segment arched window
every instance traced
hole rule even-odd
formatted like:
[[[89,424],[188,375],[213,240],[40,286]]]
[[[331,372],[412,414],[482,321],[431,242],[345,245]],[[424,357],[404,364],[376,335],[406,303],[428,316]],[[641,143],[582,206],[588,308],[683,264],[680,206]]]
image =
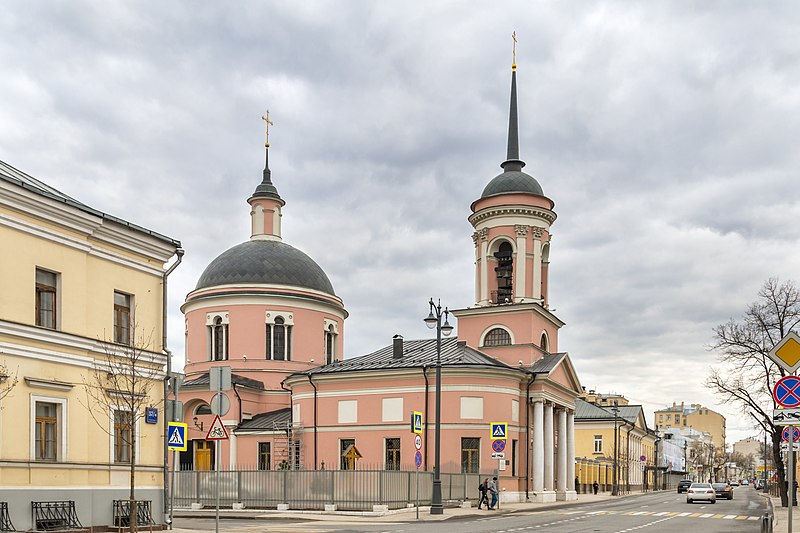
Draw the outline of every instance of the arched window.
[[[266,358],[274,360],[290,360],[291,348],[291,334],[292,326],[287,324],[283,317],[277,316],[272,324],[267,324],[266,329]]]
[[[494,328],[487,333],[484,339],[484,346],[504,346],[511,345],[511,338],[509,333],[505,329],[499,328]]]
[[[196,415],[208,415],[212,414],[212,412],[209,405],[207,404],[201,404],[201,405],[197,407],[194,413]]]
[[[548,339],[546,333],[543,332],[541,336],[540,343],[540,348],[541,348],[543,352],[549,353],[549,346]]]
[[[327,329],[325,332],[325,364],[330,364],[336,360],[336,336],[335,329],[333,324],[329,324]]]
[[[227,360],[228,356],[228,325],[223,323],[222,317],[217,316],[211,328],[211,359],[214,361],[218,361]]]
[[[498,251],[493,254],[497,261],[497,265],[495,269],[497,280],[497,291],[493,298],[494,302],[499,304],[513,302],[513,250],[512,245],[508,242],[503,242],[498,246]]]

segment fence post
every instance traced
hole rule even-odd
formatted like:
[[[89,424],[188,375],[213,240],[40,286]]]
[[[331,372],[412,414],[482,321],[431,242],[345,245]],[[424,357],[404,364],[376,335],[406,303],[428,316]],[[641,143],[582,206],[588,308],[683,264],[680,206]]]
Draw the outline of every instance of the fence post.
[[[200,470],[196,471],[195,480],[195,502],[200,503]]]
[[[407,505],[411,503],[411,471],[407,472],[407,501],[406,503]]]
[[[335,481],[334,470],[330,470],[329,472],[330,482],[330,500],[331,504],[335,504]]]
[[[382,505],[384,503],[383,486],[383,479],[384,471],[382,468],[379,472],[378,480],[379,486],[379,501]]]
[[[237,497],[237,501],[238,503],[242,503],[242,471],[238,469],[237,474],[237,487],[236,491]]]
[[[284,469],[282,479],[283,477],[283,503],[288,505],[288,469]]]

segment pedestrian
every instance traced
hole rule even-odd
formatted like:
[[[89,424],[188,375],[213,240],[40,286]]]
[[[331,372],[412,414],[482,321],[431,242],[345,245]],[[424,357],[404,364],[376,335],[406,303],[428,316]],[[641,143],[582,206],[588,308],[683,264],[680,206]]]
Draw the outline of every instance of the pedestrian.
[[[491,497],[491,502],[488,508],[491,510],[495,510],[498,502],[498,491],[497,478],[498,477],[494,476],[487,486],[488,487],[488,491]]]
[[[598,482],[595,480],[592,487],[593,487],[593,492],[596,496],[598,494],[599,486]]]
[[[477,508],[481,509],[482,504],[486,504],[487,509],[489,509],[489,501],[487,497],[489,479],[485,478],[479,485],[478,490],[479,488],[480,497],[479,502]]]

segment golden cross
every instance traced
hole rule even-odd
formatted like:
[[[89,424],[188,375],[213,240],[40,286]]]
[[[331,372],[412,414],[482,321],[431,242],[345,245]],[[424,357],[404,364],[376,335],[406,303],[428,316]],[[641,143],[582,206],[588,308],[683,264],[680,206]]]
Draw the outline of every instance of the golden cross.
[[[260,118],[266,122],[266,138],[265,147],[269,148],[269,127],[270,125],[274,125],[272,121],[269,118],[269,110],[267,110],[265,115]]]
[[[512,34],[513,44],[513,56],[512,69],[516,70],[516,50],[517,40],[516,33],[515,30]]]

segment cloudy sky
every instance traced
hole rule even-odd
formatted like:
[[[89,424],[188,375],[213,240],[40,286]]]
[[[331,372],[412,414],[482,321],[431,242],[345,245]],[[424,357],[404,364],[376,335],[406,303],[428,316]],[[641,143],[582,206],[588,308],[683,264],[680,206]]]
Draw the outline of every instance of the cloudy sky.
[[[755,433],[734,408],[718,405],[702,383],[716,356],[708,351],[713,326],[741,315],[765,278],[798,279],[800,270],[798,178],[800,126],[800,7],[797,3],[697,2],[598,3],[588,2],[365,2],[43,2],[22,0],[5,3],[0,23],[0,159],[95,207],[181,240],[187,255],[170,280],[169,345],[183,353],[183,321],[178,307],[207,264],[223,250],[248,238],[249,196],[262,177],[264,130],[260,115],[269,107],[273,121],[270,156],[273,179],[284,200],[284,240],[311,255],[326,271],[350,313],[346,328],[346,354],[361,355],[388,343],[395,332],[414,339],[430,335],[423,322],[431,295],[453,308],[474,304],[470,207],[505,157],[512,31],[517,30],[521,157],[557,207],[551,258],[551,304],[566,323],[559,346],[570,353],[584,387],[623,394],[651,411],[679,401],[704,403],[728,416],[729,441]]]

